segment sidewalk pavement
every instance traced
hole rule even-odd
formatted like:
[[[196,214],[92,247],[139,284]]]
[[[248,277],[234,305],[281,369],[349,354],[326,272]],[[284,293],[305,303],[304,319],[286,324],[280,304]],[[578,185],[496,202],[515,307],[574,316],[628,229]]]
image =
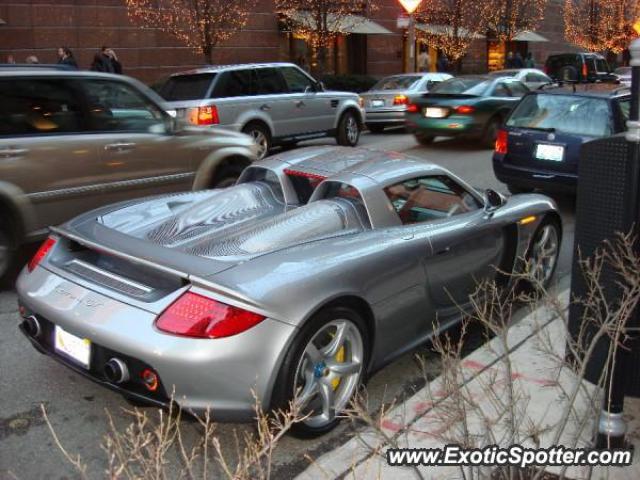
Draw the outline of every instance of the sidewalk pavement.
[[[539,307],[509,329],[506,343],[496,337],[461,361],[458,379],[446,374],[430,382],[421,390],[404,402],[391,409],[378,423],[377,428],[369,427],[338,448],[320,457],[298,476],[299,480],[331,478],[382,479],[402,479],[406,478],[445,479],[476,478],[467,467],[463,473],[460,467],[391,467],[386,463],[387,448],[441,448],[450,443],[461,443],[466,438],[472,446],[498,445],[505,448],[514,443],[541,448],[560,445],[589,448],[597,419],[589,399],[595,388],[585,382],[578,390],[578,380],[568,368],[559,368],[565,349],[566,328],[562,319],[549,307]],[[633,466],[589,469],[585,467],[546,467],[547,471],[571,479],[597,479],[630,480],[640,478],[640,461],[636,453]],[[640,401],[628,398],[624,409],[629,429],[628,440],[634,443],[636,451],[640,446]],[[570,293],[566,290],[558,296],[558,305],[566,312]],[[571,409],[567,398],[574,389],[579,392]],[[505,405],[516,405],[517,414],[508,416]],[[488,478],[492,467],[482,467],[482,474]],[[514,428],[508,428],[506,423],[515,418],[518,423]],[[562,418],[570,418],[565,426],[561,427]],[[464,406],[466,414],[460,415],[460,406]],[[516,398],[516,402],[508,402],[508,398]],[[509,433],[518,431],[515,438]]]

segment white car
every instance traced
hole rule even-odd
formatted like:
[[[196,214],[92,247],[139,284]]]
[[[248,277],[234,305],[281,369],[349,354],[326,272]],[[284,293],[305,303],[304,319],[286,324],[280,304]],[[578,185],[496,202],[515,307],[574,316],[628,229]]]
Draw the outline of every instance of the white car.
[[[532,68],[524,68],[522,69],[512,69],[500,70],[492,72],[488,75],[495,77],[512,77],[522,82],[531,90],[535,90],[546,84],[553,83],[553,80],[541,70]]]

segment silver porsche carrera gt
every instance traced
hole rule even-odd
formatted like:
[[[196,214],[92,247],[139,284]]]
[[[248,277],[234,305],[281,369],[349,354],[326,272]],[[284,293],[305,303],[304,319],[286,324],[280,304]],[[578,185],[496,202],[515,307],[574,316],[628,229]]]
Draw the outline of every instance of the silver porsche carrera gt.
[[[248,166],[234,187],[129,201],[92,211],[54,229],[17,280],[23,331],[35,347],[78,372],[133,399],[166,406],[172,397],[184,409],[198,413],[208,408],[220,420],[252,419],[255,393],[265,409],[286,406],[292,398],[308,416],[296,429],[298,435],[318,435],[331,429],[366,376],[433,336],[436,318],[441,329],[460,321],[460,306],[465,306],[480,280],[511,281],[503,273],[526,267],[541,282],[549,282],[555,269],[561,238],[561,222],[554,202],[541,194],[518,195],[506,198],[490,190],[481,194],[442,167],[397,153],[334,147],[314,147],[282,154]]]

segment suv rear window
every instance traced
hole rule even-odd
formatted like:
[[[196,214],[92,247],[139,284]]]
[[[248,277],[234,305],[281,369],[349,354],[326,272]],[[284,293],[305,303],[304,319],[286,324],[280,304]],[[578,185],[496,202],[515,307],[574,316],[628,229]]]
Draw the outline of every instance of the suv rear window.
[[[159,94],[167,101],[180,101],[204,99],[211,84],[217,73],[205,73],[203,74],[184,75],[172,76],[166,82],[159,90]]]
[[[506,126],[539,129],[553,129],[560,132],[582,136],[601,137],[611,135],[611,118],[609,102],[605,98],[586,97],[574,95],[540,94],[526,96],[518,105],[506,122]]]

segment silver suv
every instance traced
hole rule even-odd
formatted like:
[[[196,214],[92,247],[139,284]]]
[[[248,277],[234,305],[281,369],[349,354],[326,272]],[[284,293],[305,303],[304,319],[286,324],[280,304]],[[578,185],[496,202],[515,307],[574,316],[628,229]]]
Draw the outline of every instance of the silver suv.
[[[253,137],[258,147],[259,159],[265,156],[273,145],[293,145],[299,141],[329,136],[335,136],[339,145],[356,146],[366,117],[361,101],[356,93],[325,91],[322,85],[294,64],[284,63],[249,64],[207,67],[171,75],[157,90],[168,103],[168,108],[175,109],[178,117],[192,124],[217,126],[246,133]]]
[[[0,279],[8,269],[16,247],[25,241],[43,235],[47,226],[58,224],[87,210],[106,204],[138,197],[188,189],[230,185],[256,157],[257,148],[248,136],[235,132],[183,126],[167,113],[161,99],[152,91],[136,80],[122,76],[41,68],[1,68],[0,73]]]

